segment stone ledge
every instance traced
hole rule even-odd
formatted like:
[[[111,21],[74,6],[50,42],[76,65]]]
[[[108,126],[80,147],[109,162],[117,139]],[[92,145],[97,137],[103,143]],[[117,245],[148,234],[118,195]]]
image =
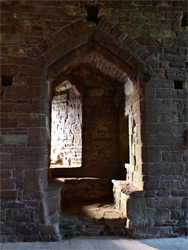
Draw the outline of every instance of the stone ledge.
[[[76,178],[74,177],[72,178],[54,178],[50,181],[52,181],[52,183],[59,184],[69,184],[77,182],[94,182],[92,181],[99,183],[103,183],[110,182],[111,180],[111,178],[104,178],[88,177],[80,177]]]
[[[80,199],[84,200],[91,199],[97,199],[108,198],[106,197],[112,198],[112,187],[111,178],[105,178],[85,177],[79,177],[77,178],[56,178],[52,179],[53,183],[57,184],[62,186],[62,190],[61,194],[62,200],[61,198],[62,203],[65,199],[73,200],[71,199]]]
[[[143,190],[141,190],[137,187],[136,187],[131,183],[127,181],[119,180],[112,180],[113,186],[113,191],[114,201],[116,206],[123,214],[123,215],[129,219],[136,218],[140,218],[142,214],[141,204],[142,202],[141,201],[143,198],[144,194]]]
[[[138,187],[135,186],[131,183],[127,181],[118,180],[114,180],[113,178],[112,182],[114,187],[116,187],[120,192],[124,194],[129,195],[133,194],[134,192],[141,191],[143,191],[138,188]]]

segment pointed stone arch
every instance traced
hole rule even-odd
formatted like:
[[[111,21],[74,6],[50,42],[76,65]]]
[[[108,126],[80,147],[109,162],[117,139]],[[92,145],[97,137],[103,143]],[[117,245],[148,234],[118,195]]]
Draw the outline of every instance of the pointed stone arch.
[[[147,49],[115,26],[106,22],[102,17],[98,25],[85,21],[77,21],[59,30],[48,37],[42,42],[33,47],[31,54],[35,59],[28,70],[28,80],[30,88],[36,90],[37,82],[40,82],[39,88],[34,95],[37,105],[38,112],[43,114],[47,117],[49,117],[49,93],[47,90],[49,87],[48,79],[53,76],[58,74],[67,67],[74,64],[74,62],[80,61],[92,51],[102,55],[103,62],[106,60],[114,65],[114,68],[118,69],[125,74],[125,78],[128,77],[135,81],[139,81],[142,73],[152,74],[152,66],[147,63],[150,53]],[[54,226],[51,225],[51,214],[52,216],[58,212],[60,201],[60,187],[49,184],[46,175],[49,167],[47,163],[40,172],[41,174],[38,178],[38,183],[40,183],[41,202],[40,205],[40,217],[41,223],[45,225],[47,231],[53,231],[54,235],[59,235],[58,226],[58,219],[56,220]],[[46,127],[36,129],[36,132],[38,136],[38,144],[33,146],[45,148],[45,158],[49,159],[49,141],[48,134],[49,125],[47,122]],[[52,208],[51,198],[54,196],[57,202]],[[41,170],[40,166],[35,168]]]
[[[119,76],[120,74],[123,79],[118,78],[117,81],[123,81],[128,77],[135,81],[140,81],[142,73],[152,74],[152,66],[147,63],[150,53],[146,48],[130,37],[116,26],[106,22],[105,17],[103,17],[97,26],[90,22],[80,20],[68,25],[49,36],[42,42],[38,44],[33,48],[31,54],[36,57],[33,63],[28,70],[29,82],[30,85],[37,81],[41,82],[38,92],[38,96],[41,96],[41,92],[43,97],[40,101],[40,112],[47,113],[49,109],[48,98],[48,93],[43,90],[47,88],[46,80],[55,75],[57,75],[75,62],[79,62],[92,51],[103,56],[101,60],[104,64],[106,60],[111,63],[117,71]],[[101,73],[107,74],[109,74],[106,71]],[[95,62],[90,61],[93,65]]]
[[[113,25],[108,23],[102,18],[97,26],[89,22],[81,20],[75,22],[59,30],[51,35],[32,49],[31,53],[35,58],[33,63],[29,69],[29,74],[33,76],[41,76],[45,72],[48,67],[52,65],[60,59],[69,55],[74,51],[78,54],[76,55],[77,59],[90,51],[94,46],[94,44],[92,48],[90,43],[94,43],[99,45],[109,53],[117,57],[136,71],[152,74],[152,66],[147,63],[147,60],[150,56],[150,52],[142,45],[135,40],[131,38],[125,33]]]

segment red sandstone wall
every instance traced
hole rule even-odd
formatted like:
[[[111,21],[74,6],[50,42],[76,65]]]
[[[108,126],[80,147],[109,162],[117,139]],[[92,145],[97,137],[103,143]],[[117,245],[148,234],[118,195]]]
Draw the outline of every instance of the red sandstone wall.
[[[86,12],[83,3],[77,2],[45,1],[1,1],[1,75],[6,76],[12,76],[12,86],[2,87],[1,116],[1,194],[2,202],[1,219],[2,240],[36,240],[57,239],[58,231],[56,222],[55,227],[48,225],[49,215],[53,215],[59,208],[60,189],[48,186],[49,144],[48,126],[49,110],[46,69],[43,65],[50,65],[50,62],[71,51],[82,41],[82,45],[92,38],[104,47],[99,53],[105,52],[105,48],[117,55],[119,60],[109,59],[121,69],[121,62],[127,62],[125,70],[130,77],[140,72],[140,64],[146,74],[141,75],[141,83],[144,87],[146,100],[145,111],[142,115],[141,138],[143,142],[138,144],[142,149],[138,160],[140,177],[144,182],[144,190],[148,190],[141,201],[142,219],[135,221],[132,216],[134,235],[163,236],[176,235],[185,233],[185,221],[187,202],[186,196],[187,192],[186,174],[187,160],[187,143],[185,137],[185,133],[187,125],[187,89],[175,89],[174,81],[187,81],[187,27],[181,27],[181,21],[187,6],[187,1],[150,1],[98,2],[99,16],[105,20],[98,25],[94,36],[90,36],[96,24],[86,22],[85,18]],[[113,103],[109,97],[101,99],[101,110],[113,115]],[[95,96],[89,106],[94,105],[94,109],[98,116],[102,116],[98,107],[97,99]],[[49,76],[57,70],[58,64],[51,66],[47,72]],[[80,49],[78,53],[86,53],[90,46]],[[29,70],[31,64],[37,65],[33,70]],[[92,171],[96,167],[91,160]],[[135,164],[135,177],[138,172]],[[79,20],[75,29],[74,23]],[[92,152],[88,151],[88,155],[92,156]],[[88,125],[92,126],[91,119]],[[76,34],[72,30],[77,30]]]
[[[82,98],[80,95],[76,95],[72,89],[70,89],[64,93],[58,93],[52,98],[51,117],[51,167],[82,167]]]
[[[124,115],[129,117],[129,145],[130,149],[129,156],[130,154],[129,164],[125,164],[125,166],[127,173],[127,180],[134,183],[134,185],[142,189],[143,187],[142,161],[142,148],[144,143],[143,139],[144,135],[144,132],[141,136],[142,124],[143,123],[144,123],[143,115],[145,112],[145,104],[143,100],[143,88],[142,90],[139,82],[130,82],[130,80],[124,85],[125,91],[124,89],[125,97],[125,108]]]
[[[82,135],[82,142],[83,146],[82,151],[82,164],[80,169],[62,169],[56,168],[52,170],[53,177],[81,177],[85,176],[96,177],[102,177],[117,178],[118,173],[119,169],[118,148],[118,110],[115,105],[116,85],[107,81],[94,73],[89,72],[85,69],[82,75],[82,79],[84,87],[84,93],[82,97],[82,114],[83,118]],[[87,77],[83,75],[87,75]]]

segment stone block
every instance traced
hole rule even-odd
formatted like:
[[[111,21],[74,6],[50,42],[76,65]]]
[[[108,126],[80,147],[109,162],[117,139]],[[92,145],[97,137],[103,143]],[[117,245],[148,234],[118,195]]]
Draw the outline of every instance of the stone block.
[[[169,67],[174,68],[183,68],[184,66],[184,62],[172,62],[174,63],[169,63]]]
[[[2,163],[10,163],[11,161],[11,154],[7,153],[0,153],[0,158]]]
[[[127,205],[127,216],[130,220],[132,220],[130,219],[135,220],[143,218],[144,204],[142,200],[140,199],[136,199],[130,198],[129,200],[128,198]]]
[[[157,209],[156,210],[154,217],[153,216],[155,223],[155,225],[158,226],[167,224],[170,219],[170,217],[171,213],[170,213],[169,209],[159,209],[161,208]]]
[[[5,217],[7,222],[14,220],[13,219],[13,209],[6,209],[5,212]]]
[[[170,68],[168,71],[167,75],[167,79],[171,80],[184,81],[188,79],[187,77],[187,73],[185,69],[185,71],[179,70],[175,70]]]
[[[0,218],[1,222],[4,222],[5,220],[5,213],[2,209],[0,212]]]
[[[13,145],[21,144],[25,144],[27,141],[27,136],[25,135],[5,135],[1,136],[1,143],[5,145],[6,144],[10,144],[8,145],[15,144]]]
[[[15,185],[16,183],[16,188],[18,191],[22,191],[23,190],[23,186],[24,186],[23,182],[18,181],[20,182],[16,181]]]
[[[1,128],[8,128],[17,127],[17,120],[15,116],[10,116],[12,117],[3,118],[2,116],[1,121]]]
[[[162,158],[163,162],[182,162],[183,160],[183,155],[179,152],[174,151],[176,152],[169,152],[167,151],[162,153]]]
[[[25,203],[21,201],[16,201],[9,199],[10,200],[5,199],[3,200],[2,198],[1,207],[2,209],[13,208],[23,208],[25,207]]]
[[[155,190],[144,190],[144,197],[149,198],[147,197],[151,198],[154,198],[156,194]]]
[[[4,113],[12,112],[13,106],[12,104],[6,103],[1,103],[1,112],[6,112]]]
[[[47,207],[48,215],[51,215],[56,214],[54,213],[60,210],[60,200],[59,193],[58,195],[53,197],[48,197],[50,198],[46,199],[46,203],[45,205],[46,207],[45,210]]]
[[[172,228],[170,227],[165,226],[163,227],[158,226],[160,227],[155,226],[157,227],[147,228],[146,232],[148,237],[151,238],[156,237],[160,238],[158,237],[170,237],[172,234]]]
[[[175,137],[170,134],[162,134],[162,131],[160,136],[158,133],[158,135],[150,134],[147,136],[148,144],[149,145],[173,145],[175,143],[176,139]]]
[[[27,86],[12,86],[8,89],[7,90],[4,98],[8,99],[19,100],[28,100],[29,98],[29,87]]]
[[[159,198],[160,197],[165,197],[163,198],[167,197],[170,197],[171,195],[171,191],[169,190],[161,190],[156,192]],[[161,182],[162,182],[162,181],[161,180]]]
[[[18,67],[15,65],[1,65],[1,74],[6,76],[7,75],[16,75],[16,74],[18,71]]]
[[[38,234],[33,234],[35,235],[32,234],[30,235],[24,235],[24,240],[27,242],[37,242],[38,240],[38,243],[41,239],[40,240],[40,235]]]
[[[7,179],[11,177],[11,171],[7,170],[0,170],[0,174],[1,178],[3,178]],[[2,165],[4,164],[2,163],[1,163]],[[6,166],[5,164],[4,166]],[[6,168],[5,167],[5,169],[6,169]]]
[[[9,234],[13,234],[17,232],[17,224],[14,222],[5,222],[7,223],[3,223],[1,226],[1,231],[4,233]]]
[[[179,46],[180,47],[187,47],[188,43],[187,39],[185,37],[183,38],[174,38],[174,41],[175,45]]]
[[[149,36],[153,38],[155,38],[159,37],[165,39],[166,38],[170,38],[174,35],[173,34],[171,30],[161,31],[156,30],[153,30],[149,31]]]
[[[12,57],[14,56],[8,58],[8,62],[14,65],[14,64],[17,65],[30,65],[32,62],[32,58],[26,57],[20,57],[22,56],[18,57]]]
[[[48,94],[47,90],[46,92],[47,85],[42,85],[40,88],[36,86],[31,86],[30,89],[30,97],[32,100],[35,99],[46,99]]]
[[[188,113],[186,109],[185,111],[179,113],[179,122],[187,122]]]
[[[186,197],[187,195],[187,190],[185,189],[180,189],[178,190],[172,190],[171,192],[172,196],[179,197]],[[186,186],[186,184],[183,185]]]
[[[13,209],[13,212],[12,217],[14,221],[33,221],[31,222],[35,221],[36,217],[36,210],[34,209],[29,208],[25,209],[26,208],[22,209],[24,208],[15,208],[17,209]]]
[[[161,198],[147,199],[146,202],[146,206],[149,208],[159,208],[163,209],[161,208],[167,209],[178,208],[180,205],[182,199],[180,198],[168,198],[164,199],[164,197],[159,197]]]
[[[175,55],[162,55],[160,56],[160,60],[163,61],[174,63],[181,62],[185,62],[185,58],[182,56],[178,56],[177,54]]]
[[[32,170],[25,170],[24,188],[24,192],[28,192],[32,191],[33,192],[37,192],[39,189],[38,177],[38,173],[36,171]]]
[[[39,233],[39,227],[37,223],[33,222],[20,222],[18,225],[18,232],[23,234],[30,235],[34,235]]]
[[[24,147],[20,148],[15,148],[14,151],[14,157],[17,159],[23,159],[27,157],[29,157],[30,160],[39,160],[47,156],[48,152],[47,149],[40,147]]]
[[[181,208],[188,210],[188,198],[184,198],[181,205]]]
[[[24,44],[25,40],[24,36],[17,35],[7,34],[3,34],[2,37],[1,43],[2,41],[2,43],[11,45]]]
[[[34,164],[27,159],[15,159],[15,164],[16,170],[27,169],[29,169],[33,166],[31,165],[35,165],[36,168],[39,168],[39,165],[37,159],[35,164]]]
[[[15,190],[5,190],[7,191],[3,190],[1,192],[1,199],[13,199],[13,200],[17,198],[17,191]]]
[[[161,89],[157,89],[156,92],[156,98],[162,98],[167,99],[172,97],[172,90],[167,88],[163,89],[159,88]]]
[[[46,123],[46,120],[44,115],[37,114],[31,113],[33,114],[23,115],[19,115],[17,122],[18,120],[18,127],[45,127]]]
[[[144,186],[144,189],[153,190],[159,190],[160,188],[160,177],[158,176],[148,176],[148,179]]]
[[[47,143],[47,136],[46,129],[40,128],[31,128],[29,129],[28,140],[28,146],[45,146]]]
[[[128,203],[129,195],[127,195],[122,193],[121,192],[119,201],[120,207],[119,208],[123,213],[124,216],[129,218],[128,215]]]
[[[180,218],[184,218],[185,216],[184,217],[184,212],[179,209],[173,209],[171,212],[171,219],[176,220],[180,220]]]
[[[1,171],[6,170],[8,171],[14,168],[14,163],[13,162],[9,162],[10,160],[9,156],[8,158],[5,158],[4,163],[2,160],[0,155],[1,163]],[[2,174],[2,179],[3,177],[3,172]]]
[[[30,190],[32,191],[23,191],[23,198],[21,199],[32,201],[30,200],[39,199],[41,198],[41,193],[39,192],[34,191]]]
[[[10,179],[6,179],[2,178],[1,181],[1,189],[3,190],[14,189],[15,187],[15,180],[13,179],[8,178]]]
[[[149,162],[153,162],[158,163],[156,162],[161,162],[161,153],[158,147],[154,146],[147,146],[149,147],[145,148],[144,149],[143,161],[146,162],[146,161]]]

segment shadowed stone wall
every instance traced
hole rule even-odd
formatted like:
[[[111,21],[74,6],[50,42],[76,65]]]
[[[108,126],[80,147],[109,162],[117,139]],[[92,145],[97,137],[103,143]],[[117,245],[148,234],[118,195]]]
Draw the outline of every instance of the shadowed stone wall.
[[[82,135],[82,142],[83,146],[82,151],[82,164],[81,168],[71,169],[53,168],[52,173],[53,177],[84,177],[91,176],[89,177],[117,178],[119,169],[118,152],[118,110],[115,104],[115,99],[117,86],[113,83],[106,80],[94,73],[90,72],[82,67],[82,70],[79,66],[78,70],[74,68],[75,74],[80,74],[83,82],[84,90],[82,100],[82,114],[83,118]]]
[[[127,98],[126,103],[130,102],[130,109],[124,112],[130,114],[135,120],[136,116],[131,106],[138,105],[143,99],[143,104],[136,108],[140,114],[141,121],[135,123],[135,133],[141,134],[135,137],[135,141],[141,139],[136,145],[135,162],[132,169],[127,168],[128,176],[134,175],[128,179],[132,181],[139,180],[134,184],[142,190],[132,191],[127,215],[130,221],[128,226],[132,233],[133,237],[161,237],[182,235],[186,233],[187,197],[187,165],[188,161],[187,138],[188,107],[187,96],[187,56],[188,50],[187,25],[181,23],[187,7],[187,1],[129,1],[93,2],[99,10],[98,19],[98,24],[87,21],[85,3],[77,1],[66,2],[58,1],[1,1],[1,73],[2,77],[1,98],[1,181],[1,221],[2,241],[14,241],[55,240],[60,239],[58,219],[58,214],[60,207],[60,195],[61,187],[48,182],[48,178],[50,133],[49,129],[50,105],[49,84],[47,80],[67,70],[67,67],[81,61],[92,49],[103,55],[98,71],[103,72],[103,77],[110,77],[123,84],[127,76],[135,83],[139,82],[140,86],[135,93],[140,92],[136,103]],[[101,103],[101,107],[110,113],[112,102],[105,97]],[[102,116],[96,102],[94,109],[98,116]],[[93,68],[98,65],[93,57],[91,63]],[[88,90],[88,97],[92,98],[93,92]],[[99,124],[100,129],[104,124]]]

